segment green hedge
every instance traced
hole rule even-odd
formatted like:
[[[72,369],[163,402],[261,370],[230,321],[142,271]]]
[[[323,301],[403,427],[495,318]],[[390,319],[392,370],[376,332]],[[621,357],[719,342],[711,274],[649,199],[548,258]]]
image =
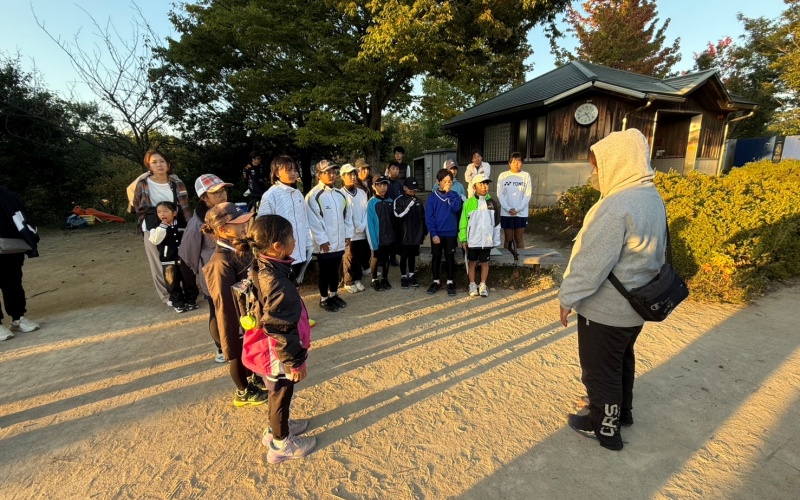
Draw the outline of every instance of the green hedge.
[[[765,161],[749,164],[721,177],[711,177],[693,172],[686,176],[658,173],[655,182],[666,203],[672,240],[674,262],[679,273],[686,278],[694,298],[728,302],[744,302],[763,292],[769,282],[800,275],[800,160],[785,160],[778,164]]]

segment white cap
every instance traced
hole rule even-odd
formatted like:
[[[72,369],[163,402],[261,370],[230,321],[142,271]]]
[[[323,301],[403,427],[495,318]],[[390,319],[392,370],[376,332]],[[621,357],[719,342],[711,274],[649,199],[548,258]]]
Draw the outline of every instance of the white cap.
[[[479,183],[492,182],[489,178],[482,174],[477,174],[472,178],[471,185],[474,185]]]

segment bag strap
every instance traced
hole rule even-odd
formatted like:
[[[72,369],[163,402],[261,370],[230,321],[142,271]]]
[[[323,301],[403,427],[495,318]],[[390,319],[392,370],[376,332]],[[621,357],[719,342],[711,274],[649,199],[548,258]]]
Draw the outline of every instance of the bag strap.
[[[621,283],[612,271],[609,274],[608,279],[625,299],[631,300],[632,296],[628,291]],[[666,241],[665,258],[667,263],[672,264],[672,256],[670,236],[666,208],[664,204],[666,231]]]

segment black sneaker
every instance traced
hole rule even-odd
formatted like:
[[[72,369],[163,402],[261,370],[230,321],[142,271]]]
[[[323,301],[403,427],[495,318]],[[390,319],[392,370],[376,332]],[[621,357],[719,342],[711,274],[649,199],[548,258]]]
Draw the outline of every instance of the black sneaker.
[[[634,421],[632,415],[632,410],[628,409],[622,409],[620,413],[619,424],[623,426],[629,426],[633,425]]]
[[[260,405],[267,402],[269,394],[248,383],[248,387],[244,391],[235,390],[235,394],[233,403],[236,407],[240,407],[248,405]]]
[[[433,282],[429,287],[427,290],[427,294],[432,295],[436,293],[441,287],[441,283]]]
[[[404,289],[409,289],[410,285],[409,280],[407,277],[403,276],[402,278],[401,276],[401,288]]]
[[[197,303],[193,302],[190,302],[185,305],[185,310],[188,311],[192,311],[198,309],[198,307]]]
[[[253,374],[248,380],[249,384],[255,387],[264,392],[268,391],[265,383],[263,378],[257,374]]]
[[[331,301],[332,300],[335,306],[336,305],[339,309],[344,308],[348,305],[347,304],[340,296],[336,295],[337,296],[332,296],[327,300]]]
[[[455,296],[456,294],[456,287],[454,283],[448,283],[446,286],[448,295],[451,296]]]
[[[334,302],[330,300],[330,298],[326,299],[328,300],[320,300],[319,306],[320,308],[329,312],[337,312],[339,309]]]
[[[386,290],[390,290],[392,287],[387,278],[383,278],[381,281],[381,283],[382,287]]]
[[[372,281],[371,279],[371,284],[374,291],[381,292],[379,291],[384,291],[384,289],[381,284],[380,280],[374,279]]]
[[[409,283],[412,287],[416,288],[420,287],[420,284],[418,280],[417,280],[415,276],[410,276],[409,279]]]

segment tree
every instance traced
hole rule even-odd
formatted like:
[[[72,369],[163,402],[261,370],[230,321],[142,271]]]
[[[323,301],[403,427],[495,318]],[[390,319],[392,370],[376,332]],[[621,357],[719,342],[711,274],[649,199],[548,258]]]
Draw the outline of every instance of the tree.
[[[769,31],[771,22],[765,19],[746,19],[739,13],[739,20],[745,24],[745,34],[741,36],[741,43],[737,44],[729,36],[714,43],[709,42],[705,50],[694,54],[695,61],[694,70],[699,71],[715,69],[729,92],[757,103],[757,108],[753,117],[732,123],[729,132],[729,138],[741,138],[762,136],[767,134],[768,126],[774,119],[775,111],[779,105],[775,97],[779,73],[770,67],[772,63],[771,57],[762,52],[764,34]]]
[[[41,86],[36,75],[23,72],[20,68],[19,60],[0,56],[0,183],[17,193],[34,215],[34,219],[40,223],[63,222],[63,216],[70,211],[73,204],[84,202],[88,195],[88,185],[98,171],[99,153],[76,138],[81,134],[76,129],[78,121],[70,111],[69,105]]]
[[[383,113],[400,112],[412,103],[411,90],[415,78],[429,76],[461,85],[476,81],[482,92],[497,92],[524,80],[524,61],[531,51],[525,36],[536,23],[547,20],[566,7],[568,0],[467,0],[456,2],[417,0],[378,2],[367,0],[235,0],[221,1],[207,0],[172,13],[172,21],[180,36],[159,53],[163,63],[160,74],[169,81],[170,112],[174,125],[191,134],[210,124],[235,123],[256,129],[264,140],[289,145],[318,154],[364,151],[372,161],[379,160]]]
[[[679,52],[680,38],[675,39],[672,45],[665,47],[666,31],[670,23],[669,18],[659,27],[655,0],[587,0],[582,3],[583,14],[570,6],[565,21],[569,26],[568,32],[573,32],[579,44],[575,53],[559,47],[556,40],[562,35],[553,23],[550,27],[552,51],[560,65],[574,59],[581,59],[593,63],[613,68],[662,78],[668,75],[673,67],[681,58]]]
[[[158,129],[166,123],[166,109],[159,80],[149,77],[156,61],[153,57],[153,50],[161,42],[136,4],[131,4],[134,11],[132,25],[133,31],[129,39],[122,37],[110,21],[102,26],[89,12],[84,11],[90,20],[99,43],[89,50],[85,49],[79,41],[80,32],[70,41],[55,37],[46,29],[44,22],[34,15],[39,26],[60,48],[67,56],[76,72],[96,98],[97,102],[80,105],[73,94],[71,101],[72,112],[80,118],[85,135],[83,139],[92,141],[93,145],[105,152],[122,156],[140,164],[147,150],[157,148]]]

